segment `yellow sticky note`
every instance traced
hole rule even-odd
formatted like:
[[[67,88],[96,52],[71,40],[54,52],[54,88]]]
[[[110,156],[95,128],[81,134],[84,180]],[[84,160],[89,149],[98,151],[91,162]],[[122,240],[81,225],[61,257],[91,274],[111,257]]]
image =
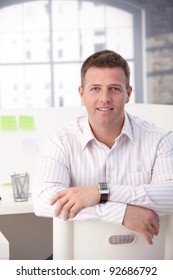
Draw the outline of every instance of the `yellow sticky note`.
[[[22,129],[30,130],[34,129],[34,117],[32,116],[26,116],[22,115],[20,116],[19,117],[19,128]]]
[[[16,117],[14,116],[1,116],[0,119],[0,124],[1,130],[17,130],[17,126]]]

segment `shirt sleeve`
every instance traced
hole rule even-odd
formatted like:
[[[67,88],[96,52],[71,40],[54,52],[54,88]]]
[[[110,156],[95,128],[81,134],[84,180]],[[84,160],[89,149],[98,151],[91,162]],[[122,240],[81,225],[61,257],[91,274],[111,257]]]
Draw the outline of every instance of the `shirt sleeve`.
[[[61,149],[61,145],[56,145],[50,140],[44,149],[44,156],[39,160],[37,169],[35,175],[34,183],[32,185],[32,196],[34,211],[37,216],[48,217],[54,217],[54,213],[56,205],[50,205],[50,200],[54,194],[58,191],[62,190],[69,187],[70,183],[70,179],[68,167],[68,163],[66,161],[66,157]],[[122,223],[126,207],[126,204],[117,202],[108,202],[105,204],[100,204],[82,209],[72,220],[81,220],[100,221],[111,222],[116,224],[120,224]],[[63,218],[61,213],[58,218]],[[58,156],[54,155],[58,154]]]
[[[87,207],[79,211],[79,212],[74,218],[69,220],[76,220],[95,221],[110,222],[116,224],[122,224],[124,215],[126,208],[126,204],[117,202],[108,202],[105,204],[99,204],[91,207]],[[48,217],[54,217],[54,215],[56,204],[54,205],[50,205],[49,203],[50,199],[57,190],[57,187],[55,191],[54,192],[54,187],[49,187],[51,188],[46,188],[38,197],[34,196],[33,195],[33,199],[34,211],[37,216]],[[63,219],[63,215],[61,212],[58,218]]]
[[[162,215],[173,215],[173,133],[169,133],[161,140],[157,148],[157,152],[155,158],[155,162],[153,167],[151,180],[150,184],[128,185],[114,185],[110,186],[110,201],[126,203],[128,204],[142,206],[154,210],[157,214]]]

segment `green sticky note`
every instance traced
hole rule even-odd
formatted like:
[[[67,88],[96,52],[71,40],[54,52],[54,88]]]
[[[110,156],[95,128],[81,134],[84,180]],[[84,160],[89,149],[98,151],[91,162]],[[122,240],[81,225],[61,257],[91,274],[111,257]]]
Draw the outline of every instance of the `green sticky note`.
[[[8,131],[13,130],[17,130],[17,126],[16,117],[14,116],[1,116],[0,119],[0,124],[1,130],[10,130]]]
[[[19,117],[19,128],[22,129],[30,130],[34,129],[34,117],[32,116],[26,116],[22,115],[20,116]]]

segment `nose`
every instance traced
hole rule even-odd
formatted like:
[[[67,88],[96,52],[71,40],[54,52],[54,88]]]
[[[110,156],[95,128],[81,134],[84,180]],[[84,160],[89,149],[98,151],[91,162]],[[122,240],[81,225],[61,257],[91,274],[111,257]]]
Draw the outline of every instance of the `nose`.
[[[100,101],[104,103],[109,103],[111,100],[111,96],[110,92],[106,89],[103,89],[100,96]]]

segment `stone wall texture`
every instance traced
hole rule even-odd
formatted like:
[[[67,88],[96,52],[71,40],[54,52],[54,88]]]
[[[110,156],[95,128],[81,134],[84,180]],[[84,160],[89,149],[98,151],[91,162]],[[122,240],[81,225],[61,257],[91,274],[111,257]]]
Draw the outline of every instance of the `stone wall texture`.
[[[173,104],[173,0],[130,0],[127,2],[131,2],[136,5],[143,8],[145,12],[146,18],[146,53],[147,79],[147,103],[169,104]]]

